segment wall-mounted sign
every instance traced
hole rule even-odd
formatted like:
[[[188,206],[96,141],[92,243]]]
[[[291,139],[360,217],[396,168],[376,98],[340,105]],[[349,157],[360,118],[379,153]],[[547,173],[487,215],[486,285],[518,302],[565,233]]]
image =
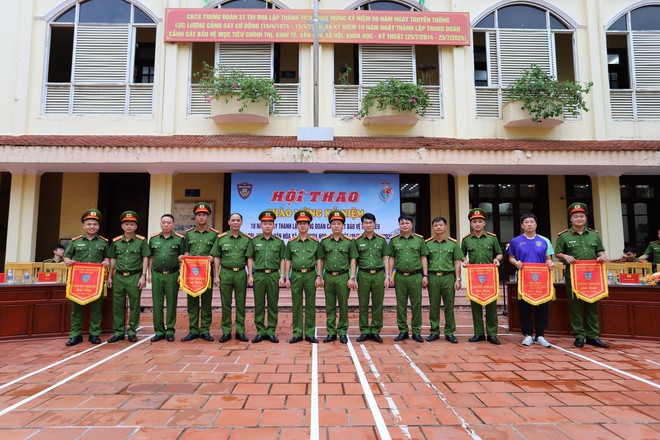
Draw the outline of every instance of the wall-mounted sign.
[[[440,45],[463,46],[470,44],[470,25],[468,13],[444,12],[348,11],[344,10],[321,10],[318,16],[325,31],[318,37],[321,43],[428,45]],[[166,12],[165,27],[165,42],[201,42],[271,43],[275,42],[308,43],[313,42],[312,18],[313,10],[283,10],[229,9],[194,9],[168,8]]]

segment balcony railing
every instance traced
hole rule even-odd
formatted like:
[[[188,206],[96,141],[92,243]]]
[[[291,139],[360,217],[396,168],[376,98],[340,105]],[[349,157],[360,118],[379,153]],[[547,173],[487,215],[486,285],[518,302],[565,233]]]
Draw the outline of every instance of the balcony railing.
[[[123,115],[132,116],[153,115],[153,94],[154,88],[153,84],[130,84],[126,85],[108,84],[82,84],[60,83],[47,83],[45,87],[42,113],[46,115]]]
[[[299,84],[283,83],[278,83],[274,85],[281,98],[274,107],[274,116],[299,116],[300,112],[300,89]],[[204,116],[209,116],[211,112],[211,105],[200,90],[198,84],[191,84],[189,90],[189,98],[188,115],[193,116],[197,115]]]

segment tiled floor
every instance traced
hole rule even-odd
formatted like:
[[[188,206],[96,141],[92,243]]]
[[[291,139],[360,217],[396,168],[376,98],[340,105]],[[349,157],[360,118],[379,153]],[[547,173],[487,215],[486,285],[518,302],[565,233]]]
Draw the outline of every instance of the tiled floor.
[[[610,339],[611,349],[573,348],[572,339],[547,337],[555,347],[521,346],[521,335],[507,334],[502,316],[501,346],[466,341],[472,333],[470,312],[457,312],[459,344],[453,345],[442,339],[433,343],[393,342],[395,314],[387,313],[384,344],[355,342],[357,315],[351,314],[350,344],[284,343],[291,334],[291,314],[280,313],[280,343],[217,343],[219,313],[214,314],[215,342],[149,342],[152,331],[150,314],[143,314],[139,343],[124,342],[94,346],[86,342],[73,348],[65,348],[63,339],[0,343],[0,438],[7,439],[277,439],[332,439],[345,440],[387,438],[440,439],[660,439],[660,345],[656,343]],[[177,337],[184,337],[187,317],[180,314]],[[251,313],[247,323],[250,337],[255,336]],[[318,313],[317,325],[324,324],[325,314]],[[319,327],[318,335],[325,336],[324,328]]]

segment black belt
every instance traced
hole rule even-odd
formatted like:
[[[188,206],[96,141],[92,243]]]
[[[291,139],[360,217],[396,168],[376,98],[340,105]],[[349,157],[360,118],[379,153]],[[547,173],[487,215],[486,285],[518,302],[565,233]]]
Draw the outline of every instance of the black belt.
[[[297,269],[293,268],[291,269],[295,272],[302,273],[306,273],[314,271],[316,269],[313,267],[309,268],[305,268]]]
[[[429,271],[430,274],[433,275],[440,277],[449,275],[453,275],[455,273],[452,271],[439,271],[437,272]]]
[[[399,275],[406,276],[404,277],[412,276],[418,274],[419,274],[423,271],[421,269],[419,270],[414,271],[410,272],[405,272],[399,271],[398,268],[396,274]]]
[[[344,269],[346,270],[338,271],[327,271],[326,269],[325,273],[333,276],[337,276],[345,274],[349,272],[349,269]]]
[[[222,266],[221,269],[225,270],[229,270],[234,272],[238,272],[244,270],[245,270],[245,266],[241,267],[230,267]]]
[[[263,273],[268,274],[274,273],[279,271],[279,269],[254,269],[254,272],[259,272]]]
[[[165,270],[152,269],[153,271],[164,275],[171,274],[179,271],[179,269]]]
[[[375,274],[381,272],[383,272],[384,267],[379,267],[381,268],[360,268],[359,271],[361,272],[365,272],[371,274]]]
[[[118,270],[115,272],[125,277],[140,273],[142,273],[142,271],[140,268],[139,270],[129,271],[120,271]]]

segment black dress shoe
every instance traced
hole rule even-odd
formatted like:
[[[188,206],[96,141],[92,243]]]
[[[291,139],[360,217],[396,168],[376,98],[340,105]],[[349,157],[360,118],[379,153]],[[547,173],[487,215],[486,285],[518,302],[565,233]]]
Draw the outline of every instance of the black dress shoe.
[[[426,339],[427,342],[431,342],[435,341],[439,339],[439,335],[435,334],[430,334]]]
[[[311,343],[317,344],[318,343],[318,339],[316,337],[312,336],[307,336],[306,335],[305,340]]]
[[[291,344],[294,344],[303,340],[302,336],[294,336],[289,340],[287,341]]]
[[[248,342],[249,340],[245,333],[236,333],[235,336],[236,339],[242,342]]]
[[[65,345],[68,347],[74,346],[82,342],[83,340],[82,336],[79,335],[79,336],[74,337],[69,339],[66,343]]]
[[[348,342],[348,338],[347,335],[340,335],[339,337],[340,343],[345,344],[349,343]]]
[[[199,336],[198,334],[190,333],[189,334],[182,338],[181,341],[185,342],[194,340],[199,338]]]
[[[279,339],[274,335],[268,335],[267,337],[270,342],[273,343],[279,343]]]
[[[594,338],[596,339],[586,339],[586,344],[599,347],[602,348],[609,348],[609,345],[605,343],[598,338]]]
[[[151,338],[151,342],[157,342],[166,338],[166,336],[165,335],[161,335],[157,334]]]
[[[220,343],[224,343],[230,340],[231,338],[231,334],[224,334],[220,337],[219,341]]]
[[[578,348],[580,348],[584,347],[585,342],[583,338],[576,338],[574,342],[574,346]]]
[[[323,340],[324,343],[327,343],[332,342],[337,340],[337,336],[336,334],[334,335],[327,335]]]
[[[406,332],[401,332],[403,333],[399,333],[397,337],[394,338],[394,341],[401,341],[409,338],[409,334]]]
[[[262,342],[265,338],[265,336],[263,335],[258,334],[252,339],[252,343],[258,343]]]
[[[136,335],[129,335],[128,337],[128,341],[132,343],[137,342],[138,339]]]
[[[166,339],[168,342],[172,342],[176,339],[175,338],[173,334],[170,334],[166,335]]]
[[[414,342],[422,343],[424,342],[423,339],[420,334],[413,334],[412,336],[412,340],[416,341]]]
[[[458,343],[458,339],[452,334],[450,335],[445,335],[445,339],[451,343],[455,344]]]
[[[371,338],[371,335],[369,334],[362,334],[355,340],[359,343],[360,343]]]
[[[500,345],[501,343],[497,336],[487,336],[487,341],[495,345]]]
[[[479,335],[481,336],[474,335],[473,337],[469,338],[469,342],[478,342],[483,341],[486,339],[485,335]]]
[[[213,342],[214,340],[214,338],[209,334],[211,333],[206,333],[201,335],[200,334],[200,338],[208,342]]]
[[[383,343],[383,339],[381,338],[379,334],[372,334],[371,337],[375,342],[379,343]]]
[[[90,335],[88,339],[90,343],[95,344],[100,344],[101,342],[101,340],[99,336],[97,335]]]
[[[109,339],[106,341],[109,343],[114,343],[119,341],[123,341],[125,338],[125,336],[124,335],[118,336],[119,335],[114,335]]]

